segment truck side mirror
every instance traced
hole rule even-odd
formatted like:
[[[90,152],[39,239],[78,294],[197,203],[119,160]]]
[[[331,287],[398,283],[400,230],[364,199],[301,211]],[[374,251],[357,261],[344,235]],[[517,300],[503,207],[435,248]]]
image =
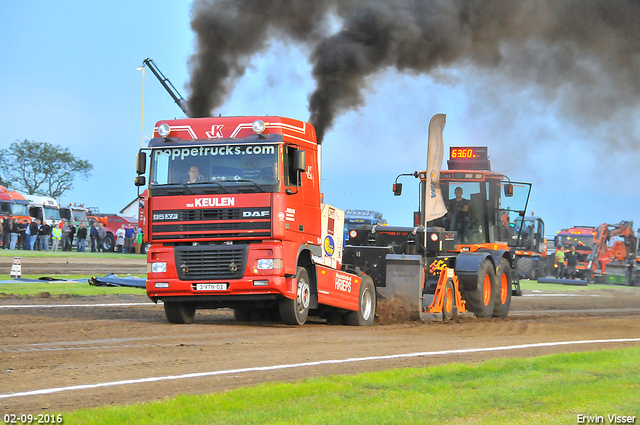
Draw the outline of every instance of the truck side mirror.
[[[146,170],[146,153],[144,152],[139,152],[137,156],[137,162],[136,171],[138,175],[142,175],[145,174]]]
[[[509,184],[504,185],[504,193],[506,197],[513,197],[513,185],[509,183]]]
[[[141,175],[142,176],[137,176],[134,181],[135,186],[139,187],[142,186],[146,185],[146,180],[145,176]]]
[[[395,196],[400,196],[402,193],[402,183],[394,183],[393,186],[393,192]]]
[[[302,172],[306,171],[306,164],[305,151],[303,150],[296,150],[294,154],[293,162],[294,170],[297,171]]]

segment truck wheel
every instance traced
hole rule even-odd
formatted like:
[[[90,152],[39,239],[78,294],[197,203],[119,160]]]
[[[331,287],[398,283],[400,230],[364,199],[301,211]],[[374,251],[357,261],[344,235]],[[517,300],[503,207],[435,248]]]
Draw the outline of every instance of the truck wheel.
[[[113,252],[115,244],[115,240],[113,235],[111,233],[107,233],[107,234],[103,239],[101,242],[102,246],[103,252]]]
[[[502,258],[499,263],[496,272],[496,288],[497,290],[494,308],[492,316],[504,318],[509,314],[512,293],[511,288],[511,269],[508,261],[504,258]]]
[[[169,323],[176,324],[188,324],[192,323],[195,315],[196,310],[195,306],[188,303],[182,302],[164,302],[164,308],[166,317]]]
[[[234,309],[234,319],[239,322],[241,322],[250,321],[252,317],[252,313],[250,309]]]
[[[310,284],[307,270],[303,267],[298,267],[296,276],[297,286],[297,294],[294,300],[286,298],[280,301],[279,308],[282,322],[289,325],[301,325],[305,323],[308,315],[311,295]]]
[[[345,315],[345,324],[353,326],[370,326],[374,322],[376,307],[376,296],[375,287],[372,279],[368,276],[363,276],[362,279],[359,292],[359,310],[350,312]]]
[[[447,321],[457,316],[457,308],[455,302],[455,292],[453,284],[451,280],[452,279],[448,279],[444,289],[443,304],[442,311],[443,317],[443,321]]]
[[[492,316],[495,303],[495,295],[497,292],[495,288],[495,272],[492,264],[489,260],[485,260],[478,271],[477,285],[475,290],[471,291],[462,291],[461,293],[469,310],[473,312],[477,318],[487,318]]]

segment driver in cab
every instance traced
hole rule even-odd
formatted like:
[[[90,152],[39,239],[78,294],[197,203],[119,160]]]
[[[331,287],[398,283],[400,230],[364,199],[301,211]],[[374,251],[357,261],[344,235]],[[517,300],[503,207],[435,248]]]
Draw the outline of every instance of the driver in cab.
[[[185,180],[184,183],[192,183],[201,182],[205,181],[205,177],[200,174],[199,167],[197,166],[191,166],[188,172],[188,179]]]
[[[456,187],[454,193],[456,197],[448,202],[447,209],[448,211],[447,216],[444,221],[445,226],[451,231],[460,231],[460,238],[461,242],[468,242],[470,224],[469,211],[469,201],[462,197],[463,193],[462,187]]]

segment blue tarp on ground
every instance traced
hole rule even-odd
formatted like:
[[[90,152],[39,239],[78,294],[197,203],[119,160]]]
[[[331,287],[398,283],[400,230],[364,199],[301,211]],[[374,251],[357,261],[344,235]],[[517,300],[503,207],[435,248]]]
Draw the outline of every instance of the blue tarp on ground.
[[[548,278],[540,278],[536,281],[539,283],[551,283],[568,285],[579,286],[588,286],[589,281],[581,280],[568,279]]]
[[[102,277],[94,276],[88,279],[89,284],[95,286],[104,286],[125,287],[129,287],[146,288],[146,278],[141,278],[133,276],[121,278],[114,274],[109,274]]]
[[[41,277],[37,279],[16,278],[9,280],[0,281],[0,283],[38,283],[47,282],[66,283],[64,282],[73,283],[87,283],[89,278],[71,279],[61,279],[49,277]]]

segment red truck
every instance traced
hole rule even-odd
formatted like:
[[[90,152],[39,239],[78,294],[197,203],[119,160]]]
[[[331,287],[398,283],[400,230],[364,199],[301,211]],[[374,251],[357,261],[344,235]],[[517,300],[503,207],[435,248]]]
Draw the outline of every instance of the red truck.
[[[146,241],[152,244],[147,253],[147,293],[151,300],[163,302],[167,320],[172,323],[191,323],[197,309],[233,308],[236,320],[248,320],[254,311],[278,312],[284,324],[302,325],[311,311],[315,316],[339,318],[348,324],[371,325],[376,311],[376,291],[371,277],[341,270],[343,212],[321,202],[319,159],[320,151],[313,126],[301,121],[280,117],[247,117],[192,118],[158,121],[148,148],[149,166],[148,192],[144,198],[143,229]],[[143,150],[138,155],[136,186],[146,186],[147,151]]]

